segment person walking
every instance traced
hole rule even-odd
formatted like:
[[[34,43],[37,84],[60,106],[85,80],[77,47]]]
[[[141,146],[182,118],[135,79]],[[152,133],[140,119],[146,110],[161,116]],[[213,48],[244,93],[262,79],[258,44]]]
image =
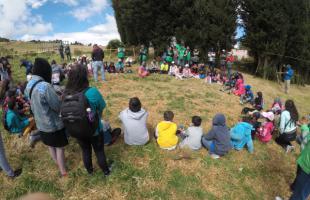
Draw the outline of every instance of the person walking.
[[[65,161],[64,148],[68,143],[67,137],[65,132],[64,125],[60,117],[60,110],[61,102],[55,90],[51,84],[52,74],[52,69],[48,61],[42,58],[36,58],[34,63],[33,70],[33,74],[31,79],[28,83],[25,90],[25,95],[30,99],[31,109],[33,113],[37,128],[40,132],[40,136],[42,141],[48,148],[50,154],[52,158],[57,165],[59,169],[61,176],[63,177],[67,176],[67,172],[65,166]]]
[[[94,78],[97,83],[98,79],[98,70],[102,71],[101,72],[101,75],[102,81],[106,81],[105,76],[103,61],[104,57],[104,52],[96,43],[93,47],[92,56],[92,66],[93,70]]]

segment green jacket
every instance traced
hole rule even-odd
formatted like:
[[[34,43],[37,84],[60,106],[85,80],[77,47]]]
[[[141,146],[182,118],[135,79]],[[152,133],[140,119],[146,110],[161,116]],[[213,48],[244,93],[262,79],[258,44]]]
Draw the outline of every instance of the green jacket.
[[[189,51],[185,57],[184,60],[186,61],[190,61],[191,59],[191,52]]]
[[[178,57],[179,61],[181,59],[183,59],[186,48],[184,46],[177,44],[176,43],[176,47],[178,51]]]
[[[166,61],[170,63],[171,62],[173,61],[173,51],[172,50],[168,50],[167,52]]]
[[[125,56],[125,49],[123,48],[118,48],[118,52],[117,56],[119,59],[123,59]]]
[[[306,174],[310,174],[310,143],[309,141],[301,153],[298,159],[297,158],[297,163],[303,170]]]

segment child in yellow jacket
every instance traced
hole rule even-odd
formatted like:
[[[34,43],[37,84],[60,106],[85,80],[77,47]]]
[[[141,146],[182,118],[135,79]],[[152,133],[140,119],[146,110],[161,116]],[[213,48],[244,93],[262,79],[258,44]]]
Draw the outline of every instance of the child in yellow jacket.
[[[176,134],[177,130],[177,125],[174,123],[173,122],[174,115],[172,111],[165,111],[164,114],[164,121],[159,122],[156,128],[156,132],[157,142],[161,149],[171,150],[175,149],[178,143],[178,138]]]

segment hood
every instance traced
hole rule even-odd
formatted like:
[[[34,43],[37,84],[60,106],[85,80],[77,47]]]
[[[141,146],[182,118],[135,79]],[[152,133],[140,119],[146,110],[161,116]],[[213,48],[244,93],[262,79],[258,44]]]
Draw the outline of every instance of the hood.
[[[170,129],[174,127],[175,125],[175,123],[168,121],[163,121],[158,124],[159,128],[161,131],[165,131]]]
[[[129,117],[136,120],[140,120],[143,116],[147,114],[147,112],[143,109],[142,109],[138,112],[132,112],[132,111],[128,109],[127,111],[128,117]]]
[[[222,114],[216,114],[214,118],[213,119],[213,125],[216,126],[226,126],[226,120],[224,115]]]

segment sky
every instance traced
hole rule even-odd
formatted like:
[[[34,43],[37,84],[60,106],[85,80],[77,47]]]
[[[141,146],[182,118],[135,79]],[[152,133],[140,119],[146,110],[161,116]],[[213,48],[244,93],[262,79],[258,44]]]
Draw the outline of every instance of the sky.
[[[118,32],[113,10],[110,0],[0,0],[0,37],[12,39],[28,41],[31,40],[50,40],[61,39],[65,41],[73,42],[77,41],[85,44],[94,43],[105,45],[112,39],[119,39],[120,37]],[[242,35],[243,30],[237,29],[237,37],[243,36]]]

